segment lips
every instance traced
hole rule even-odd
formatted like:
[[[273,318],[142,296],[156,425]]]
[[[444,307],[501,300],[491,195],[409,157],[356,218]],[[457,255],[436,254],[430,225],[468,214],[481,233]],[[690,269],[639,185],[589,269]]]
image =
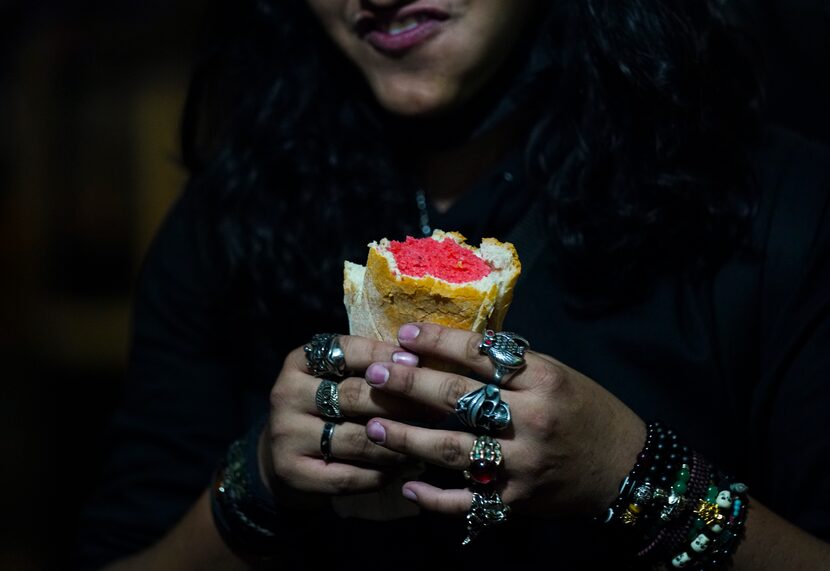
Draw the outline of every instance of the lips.
[[[424,43],[439,33],[443,23],[448,19],[449,15],[442,11],[430,8],[411,8],[390,13],[364,13],[357,22],[356,30],[359,35],[377,50],[392,55],[400,55]]]

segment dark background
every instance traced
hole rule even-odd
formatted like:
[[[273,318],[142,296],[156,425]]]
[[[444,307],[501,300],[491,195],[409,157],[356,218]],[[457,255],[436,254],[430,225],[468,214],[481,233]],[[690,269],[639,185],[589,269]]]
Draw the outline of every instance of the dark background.
[[[213,10],[222,0],[127,0],[96,1],[0,0],[0,425],[0,570],[57,569],[70,545],[79,506],[94,485],[107,418],[117,400],[125,362],[131,289],[141,258],[162,216],[185,182],[185,174],[178,164],[178,124],[188,79],[201,48],[209,42]],[[830,0],[740,0],[740,10],[758,38],[759,57],[767,71],[768,118],[830,144]]]

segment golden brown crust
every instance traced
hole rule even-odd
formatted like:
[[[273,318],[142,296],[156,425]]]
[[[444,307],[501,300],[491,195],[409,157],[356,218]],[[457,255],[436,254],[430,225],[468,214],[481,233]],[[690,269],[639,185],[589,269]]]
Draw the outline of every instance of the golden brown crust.
[[[402,324],[417,321],[435,323],[449,327],[473,330],[475,325],[480,327],[481,314],[489,315],[494,306],[498,288],[495,284],[484,293],[468,285],[453,285],[430,276],[415,278],[408,276],[396,276],[389,266],[388,260],[374,249],[370,249],[364,286],[374,322],[386,341],[395,342],[397,331]]]

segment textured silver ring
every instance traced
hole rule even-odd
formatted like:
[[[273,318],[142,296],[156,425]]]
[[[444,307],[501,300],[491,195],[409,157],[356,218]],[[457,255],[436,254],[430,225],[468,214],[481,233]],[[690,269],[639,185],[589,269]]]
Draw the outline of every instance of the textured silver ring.
[[[332,461],[333,457],[331,451],[332,442],[335,426],[335,424],[331,422],[326,422],[321,433],[320,448],[323,457],[326,462]]]
[[[493,380],[494,384],[499,385],[511,374],[525,366],[524,354],[530,347],[529,341],[516,333],[508,332],[495,332],[491,330],[486,330],[479,345],[479,352],[489,357],[494,366],[494,373]]]
[[[323,379],[320,383],[316,391],[315,400],[316,408],[323,417],[331,419],[339,419],[343,417],[339,404],[339,388],[337,383],[327,379]]]
[[[509,404],[501,399],[500,390],[495,384],[489,384],[485,386],[461,396],[456,403],[455,412],[461,422],[465,425],[472,428],[478,428],[488,431],[499,431],[507,428],[511,420]]]
[[[498,492],[493,490],[484,492],[473,492],[473,497],[470,509],[466,517],[467,525],[467,537],[463,540],[462,545],[467,545],[486,528],[503,523],[507,520],[510,509],[502,500]]]
[[[315,334],[309,343],[304,346],[307,367],[311,374],[318,377],[336,377],[340,378],[344,376],[346,366],[344,354],[339,342],[339,335],[330,333]]]

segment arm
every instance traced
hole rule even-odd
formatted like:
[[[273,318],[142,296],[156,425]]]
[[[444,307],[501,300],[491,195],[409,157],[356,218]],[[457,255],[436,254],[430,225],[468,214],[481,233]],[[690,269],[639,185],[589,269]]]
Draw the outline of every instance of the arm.
[[[105,571],[143,571],[149,569],[160,571],[179,571],[209,569],[220,571],[246,570],[249,566],[235,555],[226,545],[216,530],[210,508],[209,490],[204,492],[176,526],[158,543],[139,553],[105,567]]]
[[[610,393],[585,376],[548,357],[533,353],[527,355],[527,368],[509,380],[501,390],[501,396],[513,408],[512,430],[497,435],[506,460],[499,478],[502,499],[515,510],[532,515],[570,514],[588,516],[599,513],[613,501],[618,483],[633,466],[644,441],[643,421]],[[821,568],[830,558],[830,545],[789,522],[757,501],[750,502],[745,541],[739,545],[734,568],[764,570]],[[470,464],[467,455],[476,437],[464,432],[440,432],[407,425],[380,417],[369,422],[367,430],[374,441],[390,449],[423,458],[427,462],[462,471]],[[459,397],[482,386],[474,380],[424,369],[406,370],[389,363],[373,365],[367,372],[367,379],[377,390],[399,394],[450,413]],[[484,377],[492,377],[491,364],[475,350],[480,339],[472,333],[444,329],[433,325],[419,324],[420,333],[415,338],[401,339],[401,345],[418,354],[448,360],[467,366]],[[472,495],[469,489],[442,490],[422,482],[407,482],[403,493],[425,509],[461,516],[470,510]],[[828,498],[819,484],[789,508],[795,513],[810,514],[826,522]],[[809,479],[814,485],[825,477],[820,465],[801,464],[789,478],[792,486]],[[804,448],[821,451],[826,434],[802,434]],[[779,466],[767,465],[767,472],[782,475],[789,467],[783,460]],[[377,371],[378,367],[390,371],[385,382]],[[809,414],[811,422],[820,418]],[[826,459],[826,450],[818,456]]]

